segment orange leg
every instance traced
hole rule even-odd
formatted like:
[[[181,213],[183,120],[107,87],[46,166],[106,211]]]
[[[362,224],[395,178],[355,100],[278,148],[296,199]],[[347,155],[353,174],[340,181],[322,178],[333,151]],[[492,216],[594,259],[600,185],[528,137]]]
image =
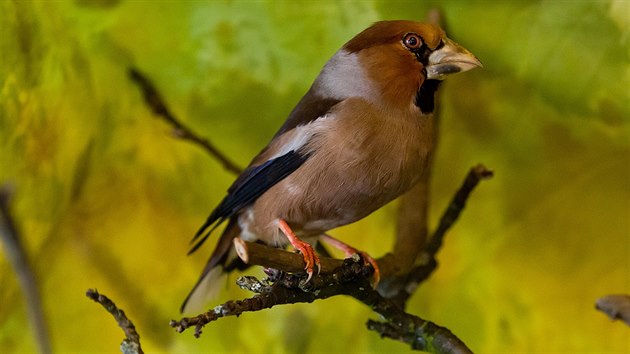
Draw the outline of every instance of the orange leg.
[[[299,239],[284,220],[280,219],[279,218],[278,223],[279,228],[288,239],[292,246],[302,254],[306,264],[305,269],[308,275],[306,282],[309,282],[312,277],[314,270],[314,266],[317,266],[318,270],[318,274],[321,268],[320,261],[318,257],[313,249],[311,245]]]
[[[374,276],[373,286],[375,289],[380,281],[380,270],[375,259],[368,254],[362,251],[358,250],[347,244],[326,234],[320,236],[321,240],[334,247],[344,252],[345,256],[349,257],[356,253],[360,255],[366,264],[369,263],[373,267],[374,271],[373,277]]]

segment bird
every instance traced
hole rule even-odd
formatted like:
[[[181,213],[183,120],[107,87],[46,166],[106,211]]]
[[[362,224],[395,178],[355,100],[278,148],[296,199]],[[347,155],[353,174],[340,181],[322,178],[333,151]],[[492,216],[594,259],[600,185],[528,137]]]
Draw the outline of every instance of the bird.
[[[268,144],[251,161],[229,188],[225,197],[210,214],[193,238],[190,253],[195,252],[219,225],[227,223],[200,277],[180,308],[183,313],[198,311],[215,295],[222,276],[244,265],[236,256],[232,246],[235,237],[280,248],[290,245],[304,257],[309,280],[319,265],[319,259],[311,244],[319,239],[329,243],[348,254],[359,252],[355,248],[329,236],[327,231],[360,220],[412,188],[427,170],[435,143],[433,135],[435,95],[441,81],[451,75],[482,66],[481,62],[470,52],[446,36],[445,31],[436,25],[406,20],[378,21],[359,33],[342,46],[325,64],[310,88],[297,104]],[[362,253],[374,267],[378,271],[377,263],[366,254]]]

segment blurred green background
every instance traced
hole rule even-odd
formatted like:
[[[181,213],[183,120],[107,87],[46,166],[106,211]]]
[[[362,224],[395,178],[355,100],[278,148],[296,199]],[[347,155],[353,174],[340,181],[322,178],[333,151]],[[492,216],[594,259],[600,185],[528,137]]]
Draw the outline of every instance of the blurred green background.
[[[55,352],[116,352],[123,336],[110,315],[84,296],[90,286],[112,297],[135,322],[147,352],[409,352],[406,345],[383,339],[365,329],[365,319],[375,317],[368,308],[344,297],[223,319],[206,327],[200,340],[188,333],[176,334],[168,325],[210,254],[210,246],[187,258],[190,238],[234,178],[199,148],[172,138],[169,127],[151,115],[125,71],[133,64],[153,79],[176,115],[244,166],[270,138],[331,55],[354,34],[380,19],[423,19],[427,10],[438,3],[426,1],[154,1],[108,0],[38,1],[0,1],[0,183],[12,183],[15,193],[12,205],[40,285]],[[480,57],[486,68],[450,78],[442,88],[441,140],[433,177],[432,226],[471,165],[482,162],[496,171],[496,177],[478,187],[439,255],[440,267],[409,302],[410,311],[451,329],[476,352],[630,353],[630,330],[593,309],[596,298],[610,293],[630,293],[630,94],[629,2],[625,1],[487,1],[450,0],[441,2],[451,37]],[[36,351],[16,277],[0,246],[0,353]],[[391,205],[360,222],[332,233],[378,257],[391,248],[396,208]],[[229,283],[219,301],[249,295]]]

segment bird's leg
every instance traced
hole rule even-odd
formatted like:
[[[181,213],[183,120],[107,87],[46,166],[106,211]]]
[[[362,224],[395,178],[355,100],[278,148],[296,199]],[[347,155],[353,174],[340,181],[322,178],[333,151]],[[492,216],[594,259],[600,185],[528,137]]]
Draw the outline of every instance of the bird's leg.
[[[306,264],[305,269],[308,275],[306,282],[308,283],[312,277],[313,273],[314,266],[317,266],[319,274],[321,267],[319,258],[316,254],[311,245],[299,239],[288,225],[283,219],[278,219],[278,227],[288,239],[292,246],[302,254]]]
[[[374,271],[373,287],[376,288],[380,280],[380,269],[375,259],[365,252],[359,250],[331,236],[326,234],[322,234],[319,239],[338,249],[344,253],[346,257],[349,257],[356,253],[360,255],[366,264],[369,263],[373,267]]]

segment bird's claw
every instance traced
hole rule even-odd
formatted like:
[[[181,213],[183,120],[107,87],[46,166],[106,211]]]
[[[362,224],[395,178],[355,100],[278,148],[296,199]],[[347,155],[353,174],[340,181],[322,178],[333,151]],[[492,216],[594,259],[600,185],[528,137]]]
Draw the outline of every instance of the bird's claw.
[[[314,273],[314,268],[317,267],[317,274],[319,275],[321,268],[321,264],[319,258],[310,244],[302,242],[295,245],[294,246],[302,255],[304,259],[305,265],[304,269],[308,275],[308,276],[305,282],[306,283],[310,282]]]
[[[293,247],[302,254],[305,264],[305,268],[304,268],[308,275],[305,283],[308,283],[312,278],[314,271],[314,266],[317,266],[318,270],[318,275],[321,269],[321,266],[319,258],[311,245],[299,239],[291,229],[285,220],[279,218],[278,223],[279,229],[283,232]]]
[[[380,269],[375,259],[365,252],[361,251],[357,251],[364,263],[364,265],[371,265],[374,271],[373,276],[372,286],[375,290],[376,289],[380,281]]]
[[[374,270],[373,276],[373,280],[372,285],[374,289],[377,287],[380,281],[380,269],[375,259],[371,257],[368,253],[361,251],[333,237],[326,234],[320,236],[321,240],[340,250],[344,253],[346,257],[351,257],[356,254],[360,256],[363,259],[364,265],[370,264]]]

